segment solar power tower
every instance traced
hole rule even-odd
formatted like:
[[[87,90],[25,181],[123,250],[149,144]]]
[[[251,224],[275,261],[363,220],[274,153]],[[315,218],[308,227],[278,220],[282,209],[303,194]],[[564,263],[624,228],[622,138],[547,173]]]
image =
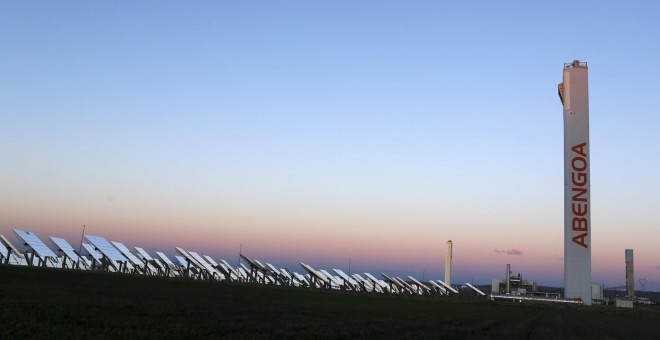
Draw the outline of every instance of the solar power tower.
[[[591,305],[591,253],[590,184],[589,117],[588,76],[587,63],[575,60],[571,63],[565,64],[563,70],[563,83],[558,85],[559,94],[563,107],[564,133],[564,277],[565,297],[570,299],[579,298],[587,305]]]

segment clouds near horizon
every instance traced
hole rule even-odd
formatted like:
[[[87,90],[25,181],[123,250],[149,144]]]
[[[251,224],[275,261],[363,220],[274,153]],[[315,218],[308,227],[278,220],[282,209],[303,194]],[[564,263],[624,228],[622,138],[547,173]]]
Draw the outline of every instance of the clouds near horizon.
[[[494,249],[495,253],[509,255],[519,256],[523,255],[521,251],[517,249],[510,249],[506,250],[498,249]]]

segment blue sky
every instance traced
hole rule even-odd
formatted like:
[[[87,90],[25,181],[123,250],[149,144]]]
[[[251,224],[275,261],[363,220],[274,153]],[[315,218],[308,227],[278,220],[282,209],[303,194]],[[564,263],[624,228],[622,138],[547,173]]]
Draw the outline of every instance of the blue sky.
[[[489,282],[507,262],[518,261],[520,270],[553,284],[561,284],[561,266],[555,263],[562,252],[562,110],[556,91],[563,63],[578,59],[589,62],[590,80],[594,280],[611,284],[623,283],[623,249],[636,248],[637,272],[660,290],[660,253],[657,249],[660,198],[658,117],[660,6],[656,1],[617,2],[613,1],[528,3],[523,1],[415,2],[377,1],[113,2],[109,3],[20,1],[0,4],[0,185],[0,234],[10,234],[13,227],[74,239],[81,224],[93,225],[97,233],[128,243],[166,249],[182,243],[228,257],[241,242],[262,256],[285,262],[313,257],[324,263],[344,263],[348,252],[382,270],[442,273],[444,241],[455,239],[458,278]],[[520,249],[522,257],[495,257],[494,249]]]

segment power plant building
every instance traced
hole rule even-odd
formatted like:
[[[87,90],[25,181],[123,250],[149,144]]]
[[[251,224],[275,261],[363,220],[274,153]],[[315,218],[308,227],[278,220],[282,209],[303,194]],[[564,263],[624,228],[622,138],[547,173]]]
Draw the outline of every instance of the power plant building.
[[[591,245],[590,191],[589,97],[588,92],[588,68],[586,63],[576,60],[563,66],[563,83],[558,85],[559,94],[563,107],[564,133],[564,276],[565,298],[572,299],[581,299],[584,304],[591,305],[592,294],[591,273]]]

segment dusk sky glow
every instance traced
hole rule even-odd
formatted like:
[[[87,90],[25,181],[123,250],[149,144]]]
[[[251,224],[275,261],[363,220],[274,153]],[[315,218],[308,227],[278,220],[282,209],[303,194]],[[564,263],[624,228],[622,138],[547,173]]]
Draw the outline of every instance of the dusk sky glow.
[[[512,1],[475,1],[451,3],[438,1],[309,1],[84,2],[14,1],[0,4],[0,233],[16,241],[12,228],[35,232],[43,241],[53,235],[78,245],[83,223],[88,233],[126,244],[173,254],[175,245],[236,264],[240,245],[248,256],[299,271],[298,260],[316,267],[347,269],[350,258],[353,271],[443,278],[445,241],[454,241],[454,281],[487,284],[494,278],[503,278],[506,264],[541,285],[563,286],[563,109],[557,94],[564,63],[577,59],[588,62],[590,104],[592,251],[593,281],[617,287],[625,283],[624,249],[635,249],[635,277],[649,279],[645,289],[660,291],[660,41],[660,2],[566,1],[535,3]]]

